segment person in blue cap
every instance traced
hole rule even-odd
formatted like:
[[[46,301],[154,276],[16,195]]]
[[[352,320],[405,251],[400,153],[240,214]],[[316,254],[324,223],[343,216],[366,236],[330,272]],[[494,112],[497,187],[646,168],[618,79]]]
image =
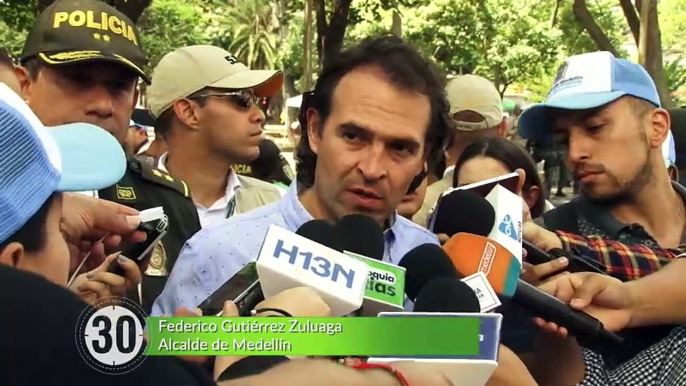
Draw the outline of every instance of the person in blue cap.
[[[639,243],[649,247],[675,248],[686,241],[684,230],[686,223],[686,188],[670,180],[663,156],[662,145],[670,133],[670,116],[661,104],[655,84],[644,68],[639,65],[601,51],[570,57],[559,69],[554,83],[545,101],[526,110],[520,117],[519,128],[521,136],[534,141],[552,137],[561,143],[566,151],[566,163],[580,184],[580,195],[569,203],[543,215],[543,224],[552,230],[564,230],[585,236],[596,235],[628,243]]]
[[[61,286],[66,286],[69,274],[70,254],[62,229],[62,192],[74,192],[99,189],[109,186],[120,180],[126,169],[126,161],[124,151],[116,139],[102,128],[86,123],[76,123],[46,128],[17,93],[4,84],[0,82],[0,264],[40,275]],[[125,271],[137,270],[136,264],[123,258],[120,262]],[[87,291],[75,291],[84,297],[93,298]],[[99,281],[106,286],[108,280]],[[84,283],[85,288],[93,285]]]

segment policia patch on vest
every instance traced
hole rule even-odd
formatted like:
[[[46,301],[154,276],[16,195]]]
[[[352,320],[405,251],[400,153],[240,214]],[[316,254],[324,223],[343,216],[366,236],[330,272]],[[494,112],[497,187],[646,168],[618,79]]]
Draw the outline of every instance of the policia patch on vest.
[[[150,78],[142,71],[148,61],[140,46],[140,37],[131,19],[104,2],[95,0],[59,0],[48,7],[37,17],[27,38],[20,59],[22,63],[36,56],[49,65],[57,65],[97,60],[119,63],[132,70],[150,85]]]
[[[156,207],[162,206],[169,220],[169,231],[154,248],[146,266],[141,268],[143,275],[141,289],[142,305],[144,310],[149,313],[154,301],[160,294],[184,244],[201,228],[196,207],[191,198],[189,189],[186,183],[136,158],[129,158],[128,167],[124,176],[116,185],[99,191],[100,198],[116,202],[140,211]],[[122,245],[121,249],[124,254],[131,249],[133,245]],[[130,295],[133,299],[138,297],[137,293]]]

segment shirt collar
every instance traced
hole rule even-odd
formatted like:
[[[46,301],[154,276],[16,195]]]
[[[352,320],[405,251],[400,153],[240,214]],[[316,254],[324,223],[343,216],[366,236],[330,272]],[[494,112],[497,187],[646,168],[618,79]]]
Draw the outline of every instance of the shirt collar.
[[[445,178],[452,176],[454,173],[455,167],[454,165],[452,166],[447,166],[443,174],[443,179],[447,179]]]
[[[283,214],[286,225],[288,229],[296,230],[305,223],[313,219],[312,215],[306,210],[300,201],[298,195],[298,190],[297,181],[293,181],[280,202],[279,208]],[[395,239],[395,235],[399,230],[401,222],[397,221],[398,217],[397,211],[396,211],[386,223],[391,226],[383,232],[388,241],[391,241]]]
[[[231,167],[227,180],[227,185],[225,193],[225,197],[230,197],[241,187],[241,183],[235,171]],[[159,158],[157,163],[156,168],[165,172],[169,174],[168,168],[167,170],[166,166],[166,162],[168,157],[168,152],[164,152]]]
[[[615,217],[607,206],[594,203],[583,196],[579,196],[577,203],[580,211],[591,222],[609,235],[616,238],[620,232],[632,224],[622,222]],[[673,189],[674,189],[684,202],[686,202],[686,188],[678,183],[673,181],[671,181]]]

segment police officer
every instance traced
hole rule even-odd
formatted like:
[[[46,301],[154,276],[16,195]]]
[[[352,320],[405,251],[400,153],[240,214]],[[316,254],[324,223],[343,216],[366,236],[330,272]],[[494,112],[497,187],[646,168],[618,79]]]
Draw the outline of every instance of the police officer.
[[[133,23],[129,18],[103,2],[94,0],[61,0],[52,4],[37,17],[25,43],[18,72],[24,98],[44,124],[49,126],[74,122],[88,122],[107,129],[124,146],[131,116],[138,97],[137,83],[140,78],[149,84],[150,80],[143,70],[147,60],[141,46],[141,39]],[[125,176],[117,185],[93,193],[104,199],[114,201],[141,210],[162,206],[169,219],[168,233],[155,248],[147,266],[142,268],[144,274],[140,296],[144,308],[148,311],[157,296],[162,290],[172,266],[185,242],[201,227],[186,183],[131,157]],[[91,265],[100,263],[90,260]]]

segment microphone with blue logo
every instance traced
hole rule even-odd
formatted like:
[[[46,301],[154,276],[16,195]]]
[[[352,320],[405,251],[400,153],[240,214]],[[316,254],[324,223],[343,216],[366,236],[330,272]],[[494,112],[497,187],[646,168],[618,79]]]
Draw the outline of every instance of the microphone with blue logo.
[[[479,318],[479,353],[471,356],[376,357],[368,358],[369,363],[390,363],[409,360],[426,366],[427,371],[435,370],[447,375],[454,385],[485,385],[497,366],[498,351],[502,316],[494,313],[480,313],[481,306],[473,290],[466,284],[459,280],[456,269],[446,254],[439,246],[432,244],[424,244],[412,250],[401,260],[400,265],[406,268],[406,292],[408,297],[414,301],[414,312],[381,312],[378,317],[406,317]],[[457,339],[459,332],[452,336],[446,336],[446,339]]]
[[[587,347],[600,349],[605,346],[622,344],[623,340],[618,336],[605,330],[601,322],[586,313],[573,309],[556,298],[519,279],[522,267],[521,260],[497,240],[490,237],[491,232],[486,233],[487,229],[500,229],[505,216],[498,216],[498,208],[493,208],[485,198],[478,197],[469,197],[469,202],[465,201],[476,214],[473,221],[462,220],[462,225],[444,229],[450,238],[443,246],[459,275],[477,294],[484,310],[484,304],[494,308],[500,305],[497,295],[506,297],[533,314],[567,328],[571,333],[588,345]],[[514,236],[508,233],[512,228],[507,228],[498,239],[514,240]],[[451,233],[458,229],[461,233]]]

